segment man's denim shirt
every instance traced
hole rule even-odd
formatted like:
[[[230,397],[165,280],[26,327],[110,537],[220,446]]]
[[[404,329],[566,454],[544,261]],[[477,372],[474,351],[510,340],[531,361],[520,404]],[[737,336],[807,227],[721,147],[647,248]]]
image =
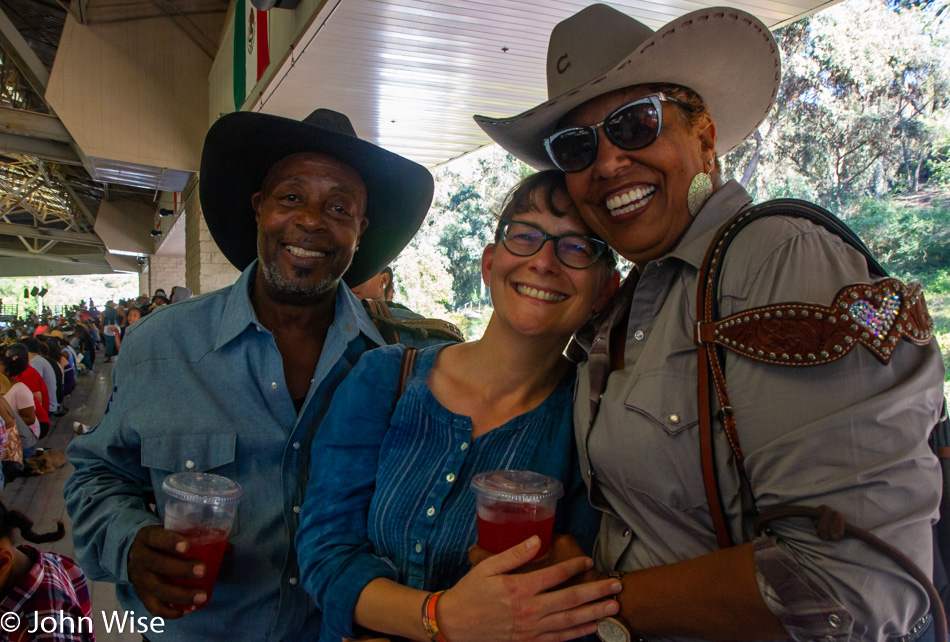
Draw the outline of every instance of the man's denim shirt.
[[[282,363],[273,335],[259,323],[248,294],[258,265],[255,260],[233,286],[156,310],[129,329],[113,372],[113,393],[102,421],[93,432],[73,440],[67,452],[75,471],[64,487],[79,563],[90,578],[118,583],[117,594],[123,607],[139,616],[148,613],[129,585],[126,564],[133,538],[142,527],[163,522],[165,499],[160,490],[165,476],[180,471],[210,471],[238,481],[245,492],[230,539],[235,550],[226,556],[209,606],[165,624],[163,634],[145,634],[154,641],[209,640],[299,641],[317,638],[321,616],[299,582],[293,542],[310,468],[310,443],[336,388],[366,350],[384,343],[358,301],[341,282],[336,299],[335,313],[303,409],[298,416],[285,384]]]

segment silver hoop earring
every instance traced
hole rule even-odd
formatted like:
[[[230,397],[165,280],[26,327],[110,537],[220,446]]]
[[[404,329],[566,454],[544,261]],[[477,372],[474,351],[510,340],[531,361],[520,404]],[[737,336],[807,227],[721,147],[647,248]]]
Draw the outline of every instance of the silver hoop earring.
[[[698,173],[692,180],[689,187],[687,203],[689,212],[692,217],[696,216],[702,208],[705,203],[713,193],[713,185],[709,174],[705,173]]]

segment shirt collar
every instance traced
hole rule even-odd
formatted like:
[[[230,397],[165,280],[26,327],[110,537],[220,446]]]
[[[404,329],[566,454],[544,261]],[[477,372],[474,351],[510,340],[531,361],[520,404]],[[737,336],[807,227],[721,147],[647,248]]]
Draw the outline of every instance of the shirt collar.
[[[741,209],[752,201],[751,197],[741,185],[734,180],[730,180],[711,196],[697,215],[679,243],[667,256],[679,259],[698,269],[701,265],[716,232]]]
[[[256,327],[261,325],[250,299],[250,288],[255,277],[258,262],[256,258],[243,272],[231,288],[229,293],[215,347],[216,351],[238,336],[251,325]],[[359,301],[341,279],[337,292],[332,326],[335,326],[347,341],[361,333],[381,347],[385,342]]]

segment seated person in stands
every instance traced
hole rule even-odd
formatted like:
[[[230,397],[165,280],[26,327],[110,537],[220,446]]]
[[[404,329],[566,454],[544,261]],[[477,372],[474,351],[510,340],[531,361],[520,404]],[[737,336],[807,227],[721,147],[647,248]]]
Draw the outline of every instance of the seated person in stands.
[[[22,343],[27,349],[30,366],[40,375],[47,389],[47,396],[44,398],[48,401],[47,410],[51,416],[58,410],[57,391],[57,378],[56,371],[50,363],[43,356],[40,351],[40,340],[34,337],[26,337],[22,339]],[[60,376],[60,386],[61,384],[61,374]]]
[[[36,418],[35,407],[37,400],[33,393],[21,382],[11,380],[8,376],[10,369],[10,362],[4,355],[0,355],[0,394],[12,410],[16,412],[21,421],[16,424],[20,435],[23,454],[23,458],[28,458],[32,455],[40,433],[39,423]]]
[[[54,344],[52,348],[49,342],[51,340],[55,341],[54,337],[42,336],[38,342],[39,355],[48,363],[54,372],[55,382],[55,394],[56,410],[50,413],[52,417],[61,417],[67,412],[67,408],[62,404],[65,396],[65,387],[64,372],[60,360],[61,354]],[[51,407],[53,399],[51,396]]]
[[[19,529],[22,538],[33,543],[56,542],[65,536],[65,527],[60,521],[55,532],[40,534],[34,533],[32,520],[21,512],[8,509],[0,502],[0,612],[16,613],[20,616],[19,627],[11,632],[9,619],[4,619],[5,640],[12,642],[25,642],[33,640],[50,640],[91,641],[95,639],[92,629],[91,602],[84,573],[73,560],[57,553],[42,551],[29,545],[13,546],[13,529]],[[44,631],[35,637],[27,631]],[[46,633],[52,622],[56,631]],[[37,627],[42,620],[43,628]]]
[[[29,363],[29,353],[27,347],[22,343],[16,343],[6,348],[6,374],[14,380],[25,384],[33,394],[36,400],[35,405],[36,418],[39,425],[39,439],[45,437],[49,429],[49,392],[42,377]]]

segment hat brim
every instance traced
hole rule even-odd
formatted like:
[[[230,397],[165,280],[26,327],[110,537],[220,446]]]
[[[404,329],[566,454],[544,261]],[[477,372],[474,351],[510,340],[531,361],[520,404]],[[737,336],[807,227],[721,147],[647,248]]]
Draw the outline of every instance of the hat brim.
[[[743,142],[765,119],[777,95],[781,76],[781,64],[778,46],[768,27],[752,15],[734,8],[716,7],[688,13],[663,26],[642,42],[629,44],[631,53],[604,74],[525,112],[509,118],[474,117],[479,126],[499,145],[538,170],[555,168],[545,151],[542,140],[555,131],[560,120],[572,110],[591,99],[614,90],[644,84],[674,84],[690,88],[701,96],[716,124],[717,132],[717,155],[725,154]]]
[[[295,153],[310,152],[326,154],[347,163],[360,175],[368,191],[365,216],[369,223],[360,240],[359,248],[343,278],[347,284],[358,285],[376,274],[396,257],[418,231],[431,204],[434,187],[432,175],[425,167],[365,140],[291,119],[253,112],[235,112],[223,116],[211,126],[206,137],[201,158],[199,191],[202,208],[211,235],[222,252],[235,267],[243,271],[257,256],[257,226],[250,198],[260,189],[267,171],[280,160]]]

